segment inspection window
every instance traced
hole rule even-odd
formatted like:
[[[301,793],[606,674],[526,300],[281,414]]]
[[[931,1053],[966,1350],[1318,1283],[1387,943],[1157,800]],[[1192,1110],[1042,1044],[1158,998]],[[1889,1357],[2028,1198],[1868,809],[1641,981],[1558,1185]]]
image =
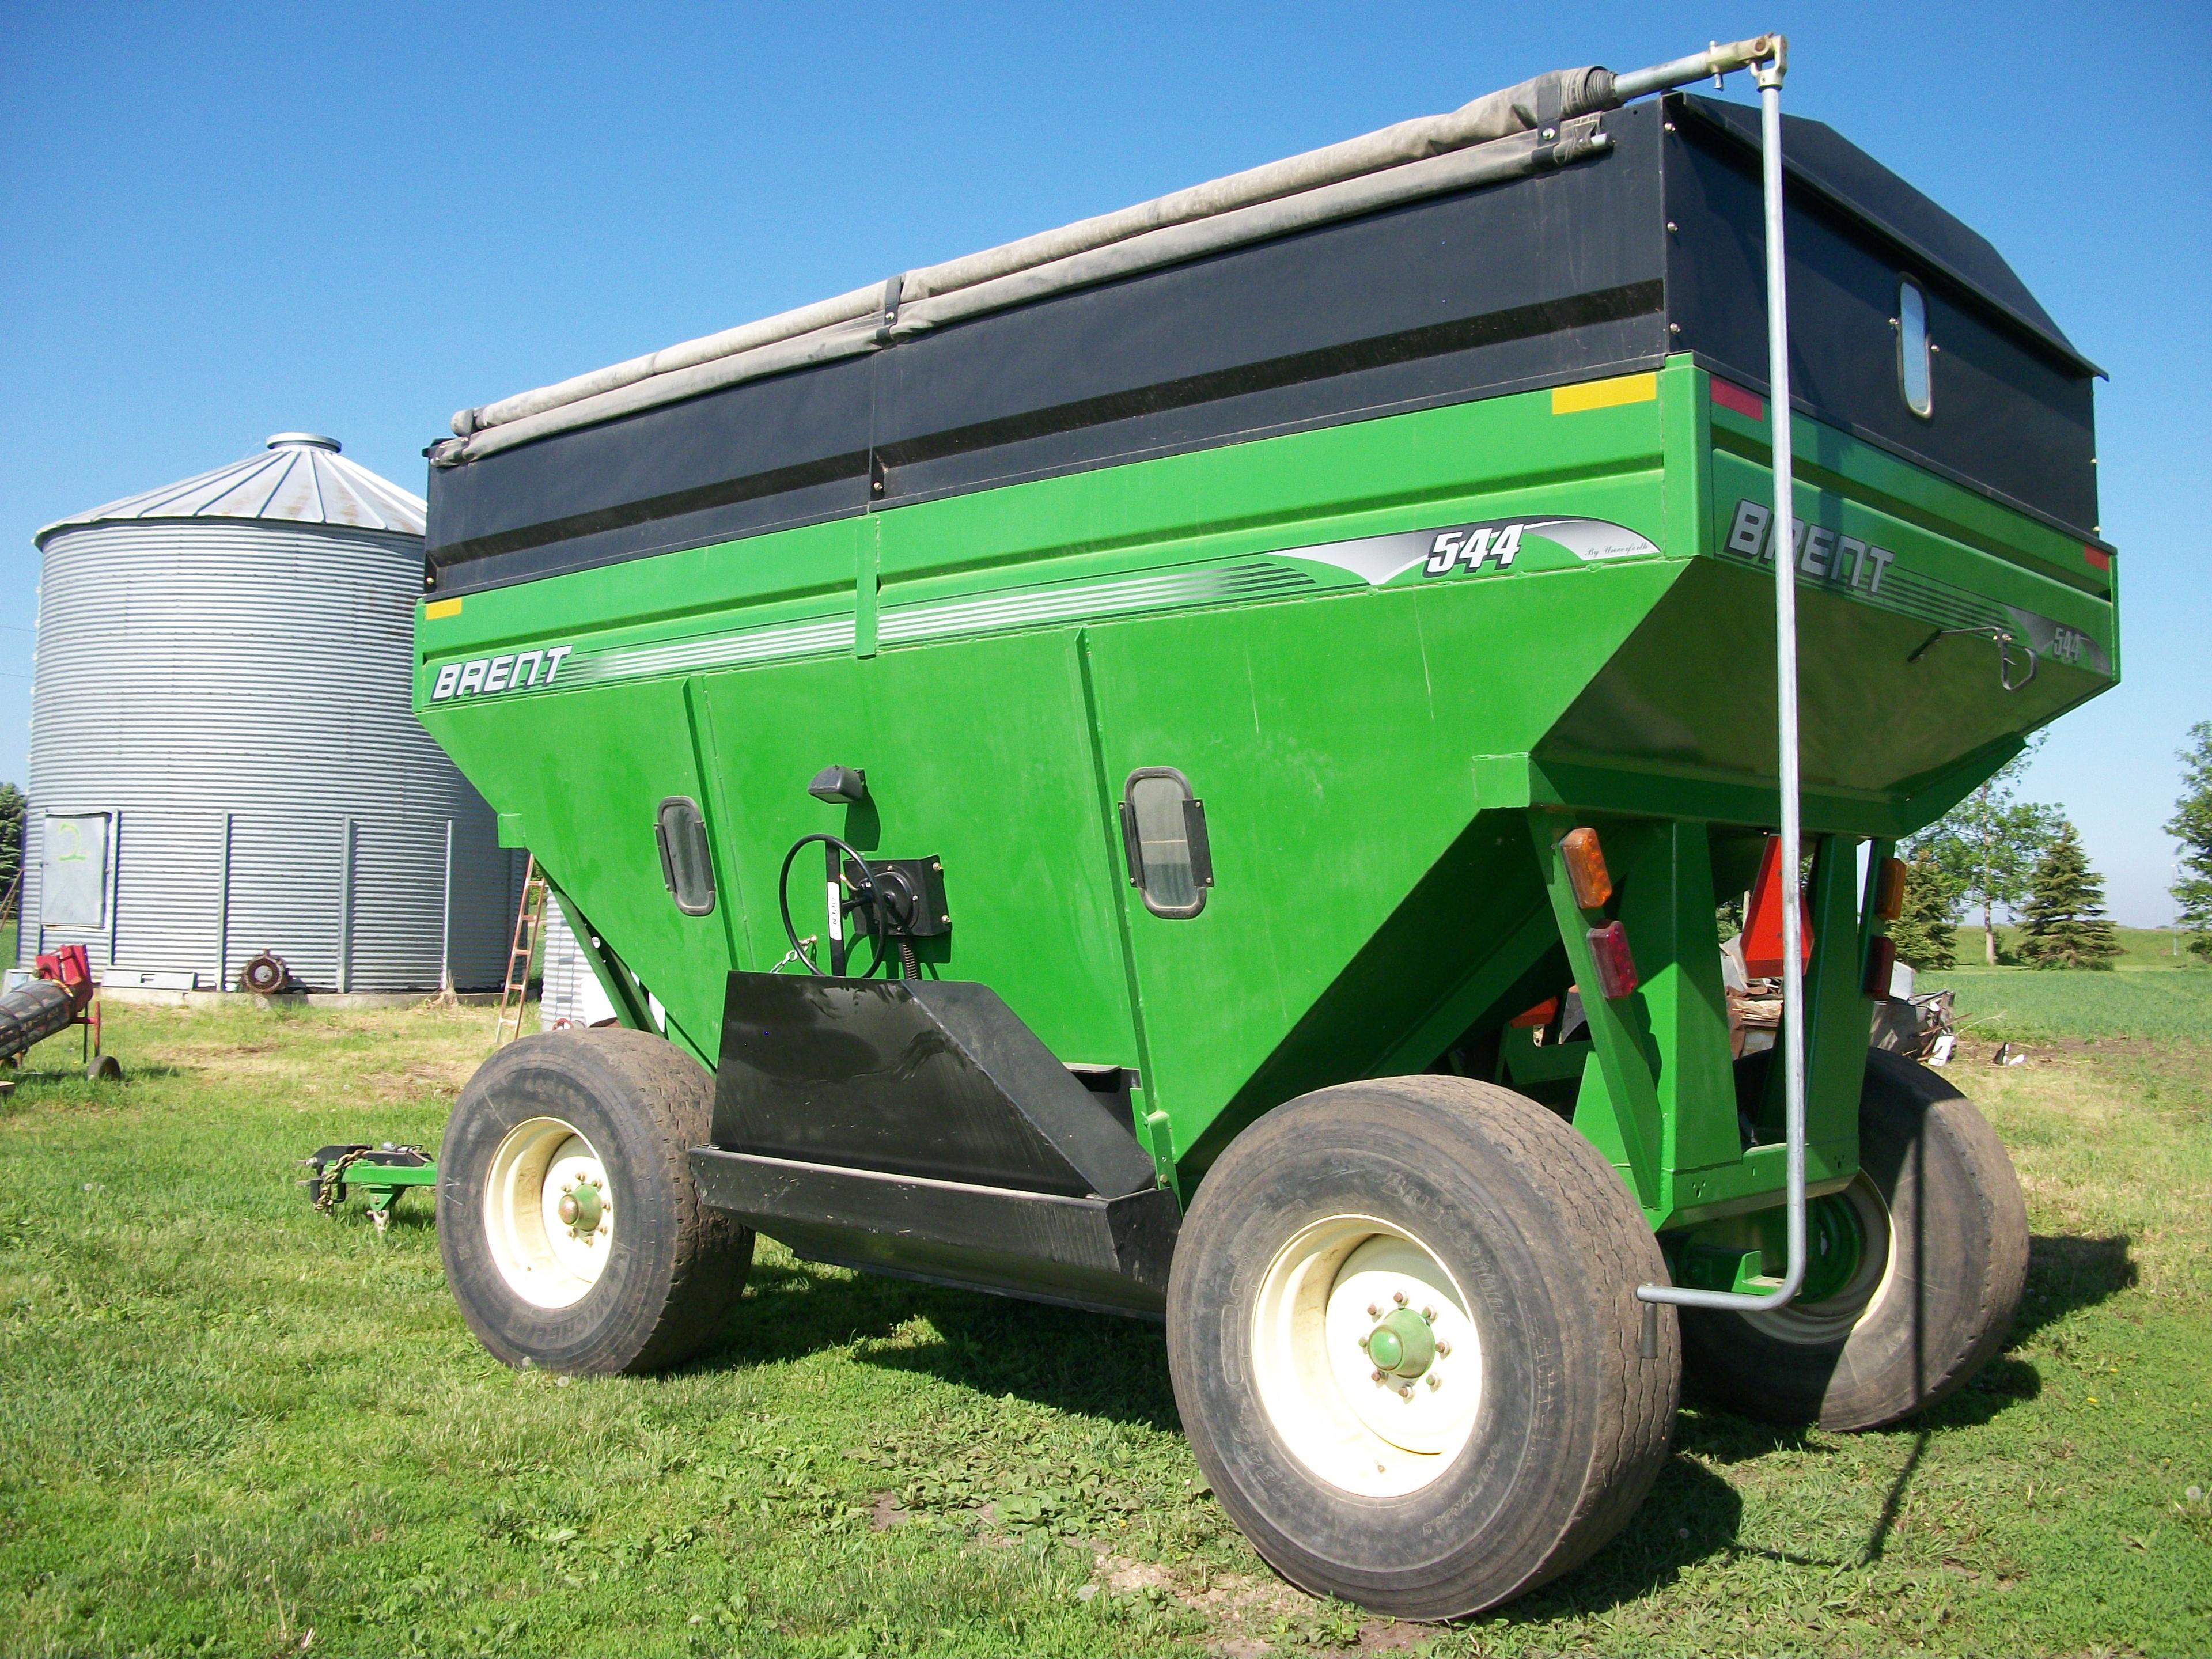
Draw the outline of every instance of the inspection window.
[[[715,905],[715,888],[703,815],[697,803],[689,797],[665,798],[659,806],[654,829],[665,885],[678,909],[686,915],[702,916],[711,914]]]
[[[1923,290],[1910,278],[1900,282],[1897,328],[1900,390],[1909,410],[1924,419],[1932,416],[1932,356],[1936,349],[1929,337],[1928,303]]]
[[[1203,802],[1194,797],[1188,779],[1173,768],[1143,768],[1130,773],[1119,812],[1132,884],[1139,889],[1150,912],[1169,919],[1197,916],[1214,881]]]

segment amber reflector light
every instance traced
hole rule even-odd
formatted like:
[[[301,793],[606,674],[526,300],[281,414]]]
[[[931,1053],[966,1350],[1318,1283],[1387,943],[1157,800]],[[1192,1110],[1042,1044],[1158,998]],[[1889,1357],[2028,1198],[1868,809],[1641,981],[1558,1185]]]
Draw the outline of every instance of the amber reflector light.
[[[1877,880],[1874,911],[1878,918],[1885,921],[1895,921],[1901,916],[1906,876],[1906,868],[1904,860],[1893,857],[1883,860]]]
[[[1585,826],[1571,830],[1559,842],[1577,904],[1585,910],[1601,908],[1610,899],[1613,890],[1596,832]]]

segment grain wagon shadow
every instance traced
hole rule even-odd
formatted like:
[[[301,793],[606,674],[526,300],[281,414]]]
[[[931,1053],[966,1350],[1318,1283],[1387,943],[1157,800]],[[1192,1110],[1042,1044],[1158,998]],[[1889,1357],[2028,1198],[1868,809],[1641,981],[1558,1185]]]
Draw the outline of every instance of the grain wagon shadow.
[[[1010,1395],[1069,1413],[1167,1429],[1179,1428],[1168,1380],[1162,1330],[1156,1325],[869,1273],[847,1274],[787,1260],[756,1261],[744,1300],[719,1345],[696,1362],[698,1369],[718,1370],[793,1360],[830,1347],[854,1345],[864,1364],[927,1374],[991,1396]],[[917,1316],[928,1321],[938,1340],[890,1346],[890,1340]]]
[[[2006,1346],[2015,1346],[2074,1311],[2097,1305],[2137,1284],[2139,1274],[2130,1253],[2131,1237],[2124,1234],[2103,1237],[2032,1235],[2026,1291]]]
[[[1742,1498],[1726,1480],[1679,1449],[1662,1467],[1651,1492],[1620,1534],[1579,1567],[1555,1582],[1477,1621],[1481,1626],[1509,1628],[1516,1624],[1594,1614],[1643,1599],[1672,1582],[1684,1568],[1704,1560],[1744,1553],[1775,1556],[1777,1552],[1744,1552],[1736,1543],[1742,1516]],[[1835,1565],[1798,1561],[1793,1555],[1778,1557],[1801,1565]]]
[[[1180,1432],[1168,1371],[1163,1328],[1152,1322],[1115,1317],[973,1292],[919,1287],[914,1311],[926,1313],[941,1337],[937,1343],[881,1350],[861,1356],[871,1364],[926,1373],[990,1395],[1012,1395],[1070,1413]]]
[[[872,1275],[825,1272],[789,1260],[763,1261],[757,1258],[748,1276],[744,1295],[727,1322],[720,1341],[685,1369],[714,1370],[795,1360],[826,1348],[889,1337],[919,1310],[919,1296],[927,1287]]]

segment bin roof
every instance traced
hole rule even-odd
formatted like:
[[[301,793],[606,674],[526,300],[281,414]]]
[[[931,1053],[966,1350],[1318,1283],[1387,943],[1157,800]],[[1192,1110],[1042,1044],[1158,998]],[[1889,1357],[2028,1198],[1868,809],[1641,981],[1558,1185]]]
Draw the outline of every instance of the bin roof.
[[[305,432],[281,432],[268,438],[264,451],[175,483],[134,495],[46,525],[33,538],[39,546],[57,532],[97,524],[135,520],[210,519],[289,522],[381,531],[420,537],[425,532],[425,501],[341,454],[338,440]]]

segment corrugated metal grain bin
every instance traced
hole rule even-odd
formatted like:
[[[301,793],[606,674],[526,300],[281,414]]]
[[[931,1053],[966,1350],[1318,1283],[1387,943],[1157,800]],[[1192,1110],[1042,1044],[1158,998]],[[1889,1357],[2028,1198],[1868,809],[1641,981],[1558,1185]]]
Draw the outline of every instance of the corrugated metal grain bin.
[[[520,857],[498,848],[492,812],[418,726],[410,709],[410,644],[422,572],[423,506],[419,499],[341,456],[335,440],[281,433],[260,455],[47,526],[35,538],[43,554],[19,954],[79,941],[110,984],[231,989],[244,961],[270,950],[310,989],[376,992],[495,986],[501,981]]]

